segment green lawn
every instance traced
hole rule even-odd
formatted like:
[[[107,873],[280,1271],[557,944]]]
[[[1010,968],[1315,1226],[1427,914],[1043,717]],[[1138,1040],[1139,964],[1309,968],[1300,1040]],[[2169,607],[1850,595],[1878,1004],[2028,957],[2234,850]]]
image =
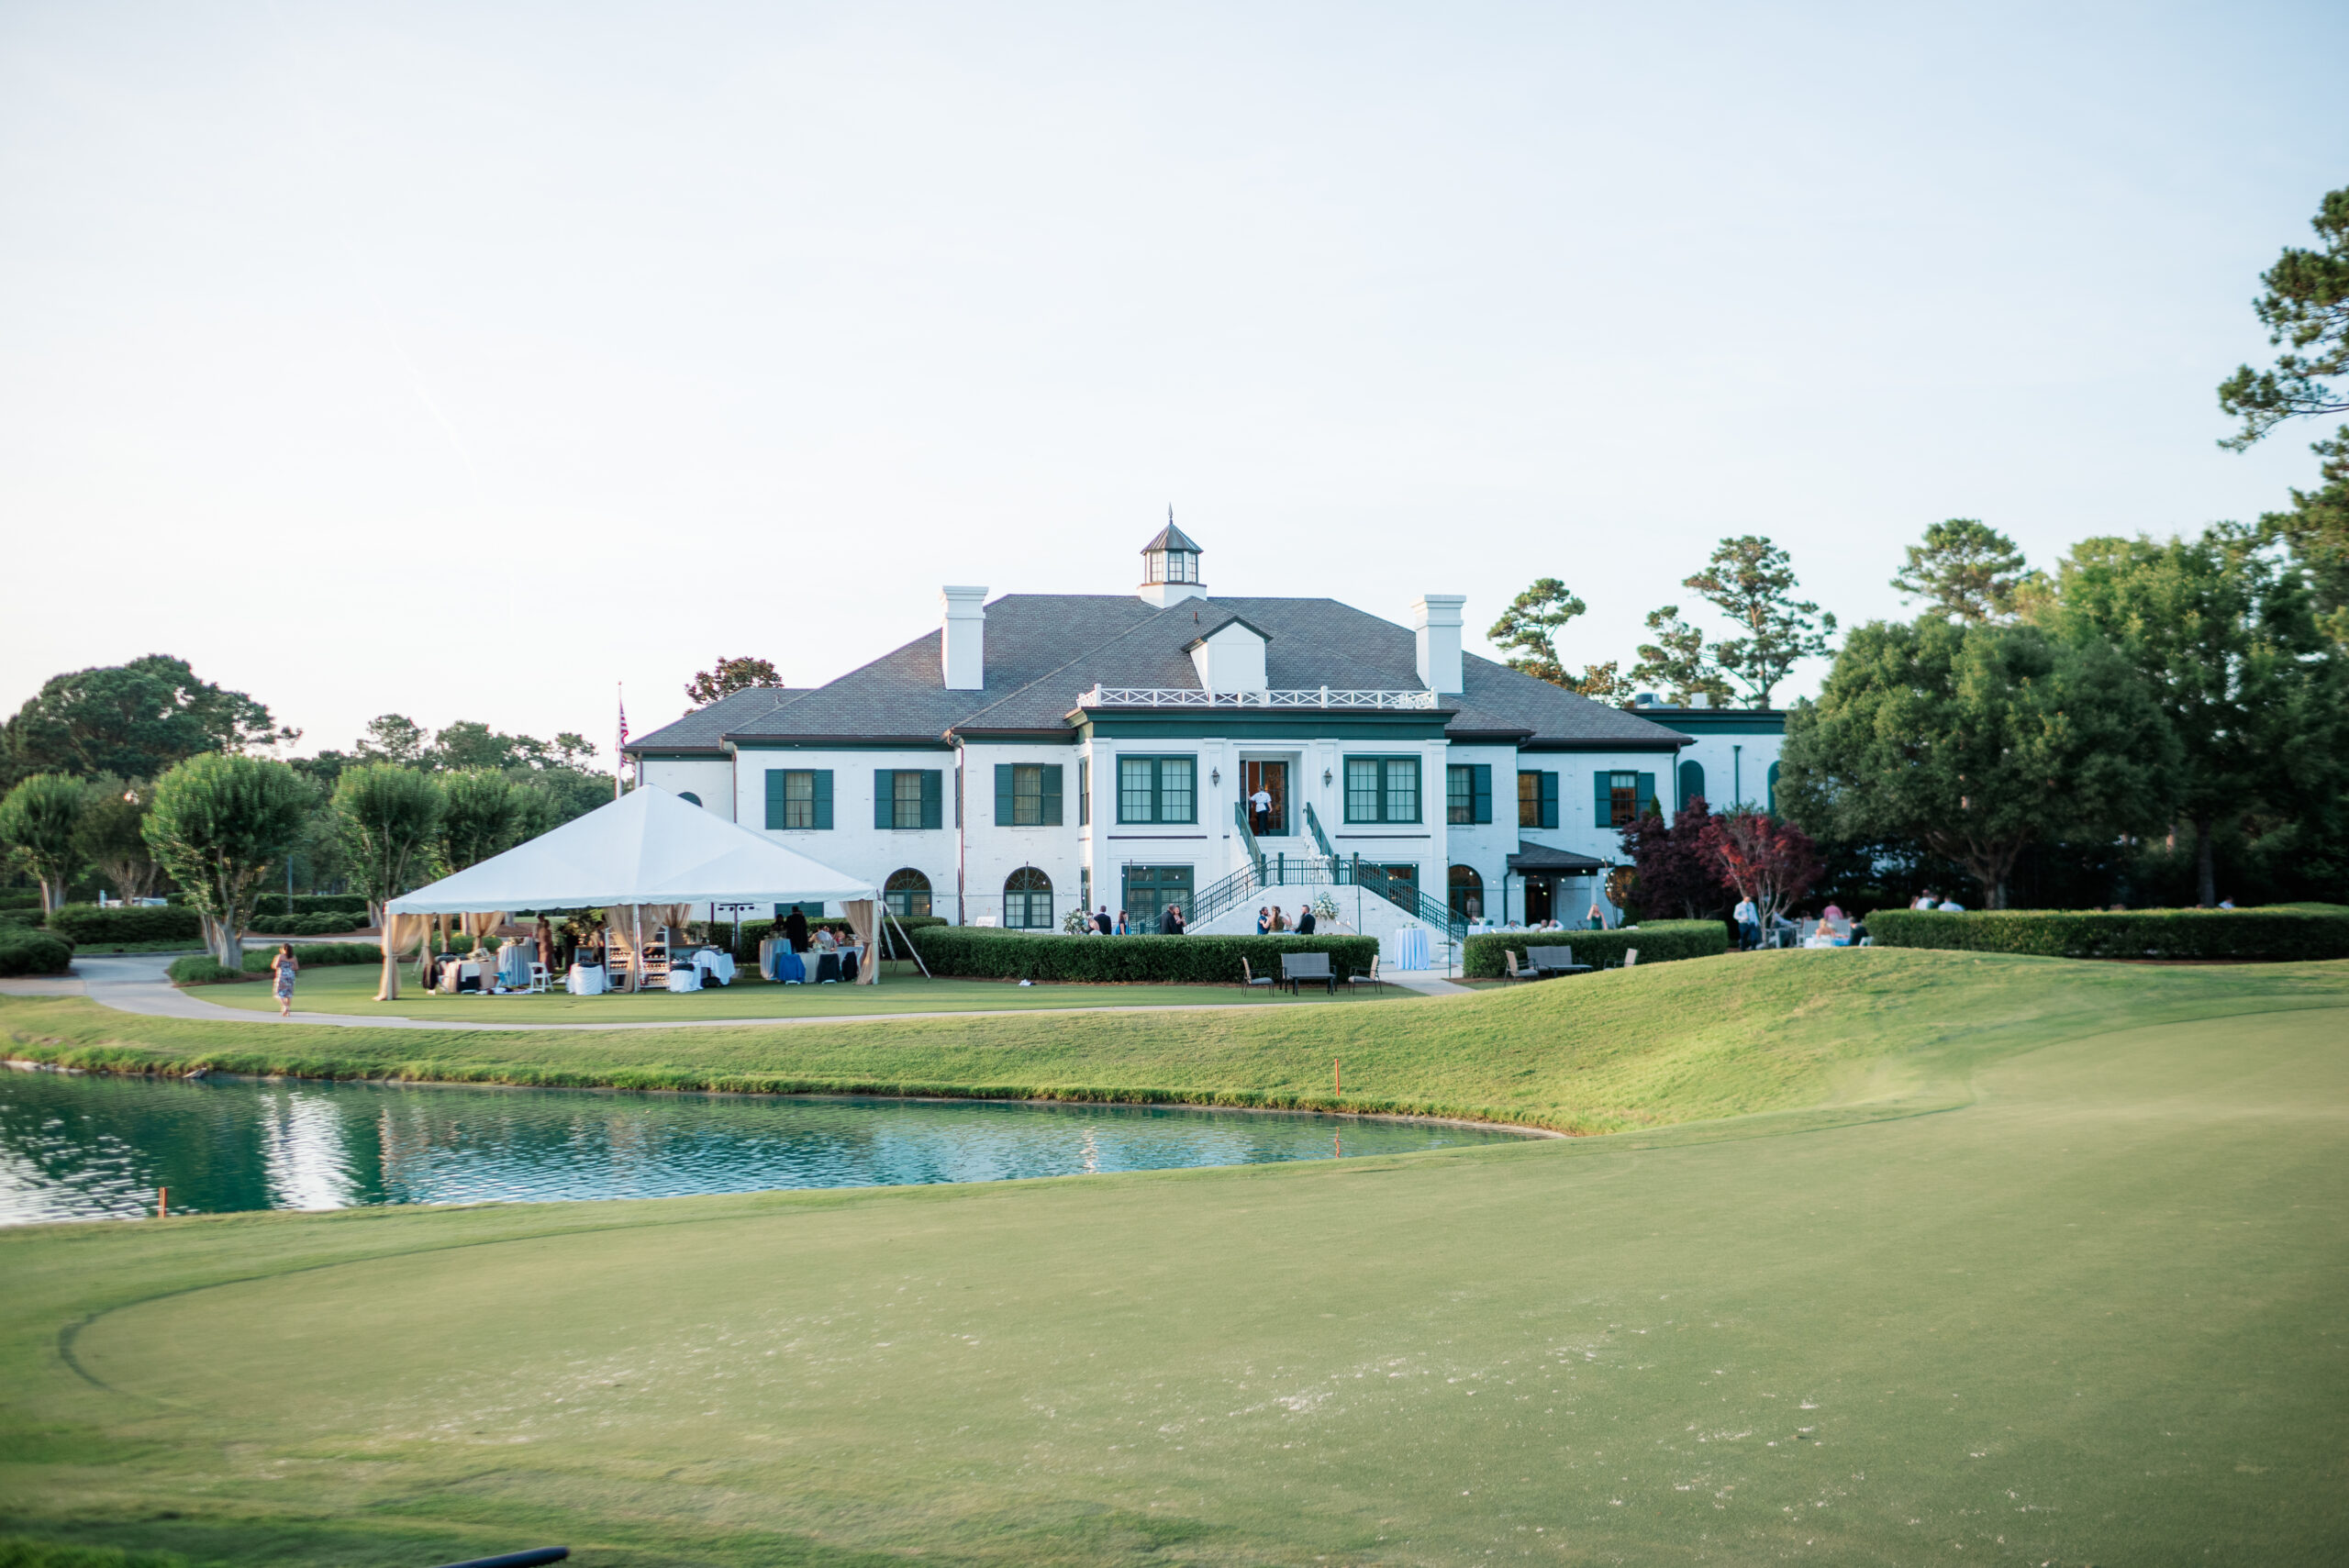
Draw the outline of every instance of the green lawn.
[[[1330,1005],[1326,991],[1306,990],[1294,999],[1285,991],[1238,986],[1154,984],[1019,984],[1015,982],[926,978],[907,965],[902,974],[894,964],[877,985],[779,985],[745,976],[732,985],[684,994],[660,992],[580,997],[558,991],[545,995],[445,996],[415,989],[412,973],[404,973],[402,996],[395,1002],[375,1002],[381,970],[369,964],[305,968],[297,983],[296,1009],[359,1016],[393,1016],[457,1022],[662,1022],[725,1018],[781,1018],[881,1013],[1108,1006]],[[277,1004],[265,984],[199,987],[194,993],[206,1000],[274,1014]],[[1339,1001],[1395,996],[1402,993],[1358,987],[1340,992]]]
[[[1602,1075],[1653,1121],[1778,1099],[1783,1110],[1622,1135],[1375,1160],[959,1187],[76,1226],[0,1234],[0,1529],[233,1563],[417,1564],[560,1541],[584,1568],[626,1564],[1720,1562],[2334,1563],[2349,1556],[2349,1368],[2339,1307],[2349,1293],[2349,964],[2146,969],[1908,952],[1715,960],[1364,1014],[1194,1015],[1267,1052],[1296,1030],[1361,1029],[1358,1046],[1432,1097],[1463,1051],[1491,1100],[1525,1073],[1553,1100]],[[1060,1051],[1078,1019],[1032,1018],[841,1029],[824,1051]],[[1160,1015],[1120,1018],[1098,1072],[1241,1073],[1248,1055],[1167,1052]],[[89,1004],[39,1002],[5,1010],[20,1051],[34,1023],[75,1028]],[[672,1051],[750,1049],[723,1031],[691,1031]]]

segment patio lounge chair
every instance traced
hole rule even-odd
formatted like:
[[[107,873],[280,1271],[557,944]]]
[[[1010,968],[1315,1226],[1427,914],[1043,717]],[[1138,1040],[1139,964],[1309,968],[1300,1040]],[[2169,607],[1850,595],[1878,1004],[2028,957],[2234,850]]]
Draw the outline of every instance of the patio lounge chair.
[[[1275,983],[1271,975],[1260,977],[1253,974],[1247,960],[1243,957],[1241,961],[1245,985],[1252,987],[1258,986],[1272,987]]]
[[[1386,984],[1381,973],[1381,959],[1374,955],[1369,971],[1365,973],[1350,973],[1347,978],[1349,986],[1366,984],[1375,985],[1383,989]]]
[[[1504,949],[1506,978],[1511,981],[1534,981],[1542,977],[1531,964],[1520,965],[1518,955],[1513,951]]]
[[[1294,995],[1298,993],[1301,981],[1319,981],[1324,983],[1331,995],[1335,995],[1335,977],[1327,953],[1286,953],[1282,954],[1283,978],[1289,985]]]

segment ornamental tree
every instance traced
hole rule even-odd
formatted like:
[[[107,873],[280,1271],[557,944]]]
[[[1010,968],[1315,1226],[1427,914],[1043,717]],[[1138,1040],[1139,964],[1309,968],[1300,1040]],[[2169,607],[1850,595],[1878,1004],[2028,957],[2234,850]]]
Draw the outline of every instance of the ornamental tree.
[[[0,844],[6,845],[39,882],[44,918],[64,902],[67,885],[85,862],[74,838],[83,807],[83,784],[77,780],[54,773],[33,775],[19,782],[0,802]]]
[[[1701,842],[1718,866],[1721,881],[1755,906],[1758,922],[1765,929],[1816,883],[1825,868],[1811,839],[1794,824],[1747,807],[1709,818],[1701,832]]]
[[[432,775],[406,767],[379,762],[345,769],[338,782],[333,803],[351,879],[368,902],[371,924],[383,925],[384,902],[417,886],[432,855],[446,802],[440,784]]]
[[[74,832],[74,845],[82,859],[128,903],[150,895],[160,873],[142,831],[152,790],[110,775],[103,775],[85,785],[82,813]]]
[[[1691,797],[1668,823],[1660,812],[1652,811],[1620,832],[1620,841],[1636,872],[1636,895],[1643,910],[1657,914],[1672,913],[1692,920],[1716,914],[1724,903],[1722,865],[1705,841],[1712,818],[1702,797]]]
[[[442,862],[449,873],[463,870],[505,851],[518,841],[519,829],[526,818],[535,819],[534,805],[504,774],[481,769],[447,774],[441,782],[444,800],[437,842]]]
[[[1701,629],[1682,620],[1678,606],[1665,606],[1648,614],[1644,622],[1654,641],[1638,645],[1639,660],[1628,677],[1634,687],[1660,687],[1669,702],[1685,706],[1702,695],[1713,706],[1726,706],[1733,694],[1728,680],[1711,660]]]
[[[1854,841],[1909,840],[1962,865],[1982,887],[1981,907],[2005,908],[2007,879],[2022,850],[2034,843],[2154,829],[2165,820],[2177,751],[2143,682],[2101,640],[2065,641],[2031,626],[1975,625],[1928,616],[1914,626],[1872,622],[1849,636],[1815,703],[1803,703],[1789,717],[1778,785],[1780,802],[1794,819],[1827,835]]]
[[[172,875],[202,917],[206,944],[217,961],[231,970],[241,967],[241,933],[265,876],[298,840],[315,798],[311,786],[289,765],[275,761],[215,752],[187,759],[159,778],[142,830],[156,859]]]

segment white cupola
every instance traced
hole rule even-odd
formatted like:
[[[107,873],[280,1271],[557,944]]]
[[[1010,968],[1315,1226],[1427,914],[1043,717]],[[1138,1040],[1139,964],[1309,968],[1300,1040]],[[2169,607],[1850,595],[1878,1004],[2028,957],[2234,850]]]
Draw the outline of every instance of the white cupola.
[[[1187,598],[1206,598],[1198,564],[1201,548],[1174,527],[1171,506],[1167,525],[1142,548],[1144,571],[1139,596],[1157,607],[1164,607]]]

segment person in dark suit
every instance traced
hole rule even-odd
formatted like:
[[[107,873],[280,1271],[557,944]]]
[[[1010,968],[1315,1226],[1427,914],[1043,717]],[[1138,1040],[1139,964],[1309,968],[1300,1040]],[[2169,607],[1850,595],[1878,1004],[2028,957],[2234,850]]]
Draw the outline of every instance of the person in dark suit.
[[[1300,909],[1294,929],[1297,935],[1312,935],[1316,929],[1316,917],[1310,906],[1303,906]]]
[[[1184,935],[1184,924],[1178,906],[1169,904],[1160,920],[1159,935]]]
[[[784,932],[794,952],[804,953],[809,951],[809,927],[803,911],[795,906],[784,923]]]
[[[1114,924],[1106,906],[1102,906],[1093,918],[1092,923],[1099,934],[1108,935],[1113,933]]]

